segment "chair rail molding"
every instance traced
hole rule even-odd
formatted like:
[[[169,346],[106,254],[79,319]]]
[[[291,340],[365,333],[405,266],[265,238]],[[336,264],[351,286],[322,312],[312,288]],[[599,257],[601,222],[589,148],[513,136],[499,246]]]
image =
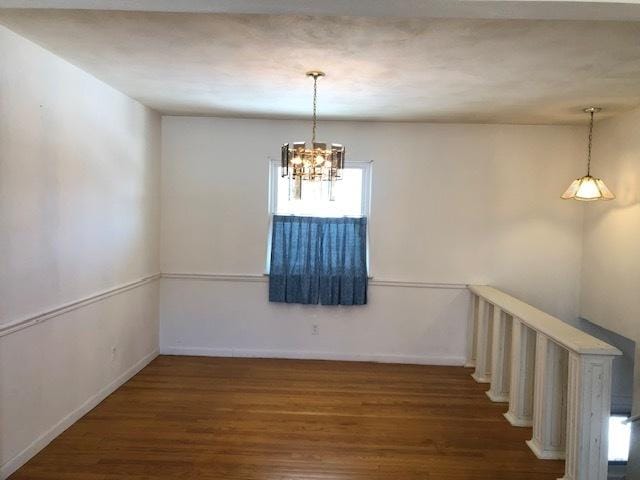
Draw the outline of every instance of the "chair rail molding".
[[[160,274],[162,278],[170,279],[189,280],[215,281],[234,282],[256,282],[267,283],[269,278],[268,274],[236,274],[214,273],[182,272],[167,272]],[[432,282],[410,281],[390,279],[379,279],[375,277],[369,279],[368,286],[383,287],[425,288],[430,289],[443,289],[466,290],[469,285],[462,283],[446,283]]]
[[[533,438],[526,443],[540,459],[565,459],[565,476],[560,480],[606,480],[608,467],[608,446],[607,429],[611,406],[612,358],[623,354],[618,349],[524,302],[490,286],[470,285],[473,305],[468,338],[474,344],[467,346],[467,364],[476,366],[472,377],[482,383],[492,383],[487,395],[494,401],[509,401],[509,410],[504,416],[514,426],[533,426]]]
[[[159,279],[162,274],[156,273],[104,290],[100,291],[90,295],[71,302],[66,303],[30,316],[0,324],[0,337],[8,335],[29,327],[37,325],[43,322],[108,298],[142,286]]]
[[[6,336],[19,331],[39,324],[67,313],[139,287],[162,278],[184,280],[257,283],[268,283],[268,275],[262,274],[235,274],[201,273],[190,272],[162,273],[158,272],[147,276],[103,290],[70,302],[21,318],[0,323],[0,337]],[[368,282],[370,286],[416,288],[467,290],[467,284],[422,282],[372,279]]]

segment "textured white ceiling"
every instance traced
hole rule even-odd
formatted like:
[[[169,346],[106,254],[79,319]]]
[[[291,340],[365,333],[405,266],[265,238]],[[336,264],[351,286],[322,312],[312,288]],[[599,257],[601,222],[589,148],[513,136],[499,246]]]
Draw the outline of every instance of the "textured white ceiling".
[[[640,20],[640,0],[392,0],[201,0],[0,0],[0,8],[44,8],[176,12],[309,15],[340,16],[366,16],[426,18],[479,18],[585,20]]]
[[[310,69],[323,69],[328,76],[320,81],[319,113],[323,118],[408,121],[532,123],[580,123],[586,118],[580,108],[593,104],[604,106],[603,116],[640,105],[640,22],[477,19],[355,17],[71,10],[0,10],[0,23],[57,54],[131,96],[164,113],[287,118],[307,117],[310,111],[311,83],[303,74]]]

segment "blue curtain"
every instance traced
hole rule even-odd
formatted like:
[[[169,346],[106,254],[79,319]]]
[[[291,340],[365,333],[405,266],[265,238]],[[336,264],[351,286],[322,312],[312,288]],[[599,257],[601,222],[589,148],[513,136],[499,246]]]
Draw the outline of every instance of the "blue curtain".
[[[367,303],[366,235],[367,218],[332,218],[281,216],[275,215],[273,221],[269,283],[269,301],[274,302],[333,305],[361,305]]]

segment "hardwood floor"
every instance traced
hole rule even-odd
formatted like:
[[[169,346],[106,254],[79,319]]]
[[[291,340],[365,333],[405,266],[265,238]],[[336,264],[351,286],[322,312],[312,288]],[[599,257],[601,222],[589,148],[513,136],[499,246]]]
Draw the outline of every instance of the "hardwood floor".
[[[507,405],[494,404],[483,394],[487,387],[474,382],[465,368],[342,362],[161,356],[50,444],[10,478],[14,480],[208,479],[245,480],[406,480],[462,479],[555,480],[563,475],[563,462],[537,460],[524,443],[531,435],[531,429],[511,427],[502,415]]]

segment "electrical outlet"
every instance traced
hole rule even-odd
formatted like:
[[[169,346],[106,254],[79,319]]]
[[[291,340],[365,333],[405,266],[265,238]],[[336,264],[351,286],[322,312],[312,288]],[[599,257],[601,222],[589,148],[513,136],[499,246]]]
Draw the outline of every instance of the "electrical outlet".
[[[319,326],[317,324],[313,324],[312,327],[312,335],[319,335]]]

